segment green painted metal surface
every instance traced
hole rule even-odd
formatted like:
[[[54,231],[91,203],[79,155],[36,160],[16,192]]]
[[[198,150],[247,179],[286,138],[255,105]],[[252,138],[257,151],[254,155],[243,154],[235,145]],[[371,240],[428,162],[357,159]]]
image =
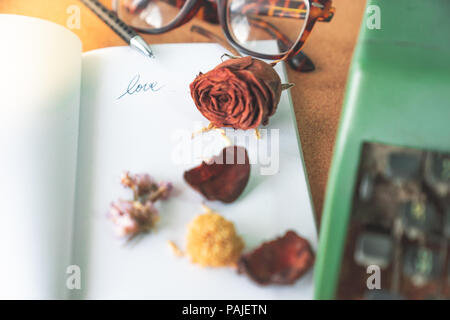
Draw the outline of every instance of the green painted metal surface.
[[[355,181],[363,142],[368,141],[410,147],[450,152],[450,0],[369,0],[366,15],[363,21],[349,76],[346,95],[329,176],[320,232],[320,237],[315,270],[315,299],[333,299],[339,278],[342,253],[344,246]],[[381,29],[368,29],[366,19],[373,19],[373,5],[379,6],[381,15]]]

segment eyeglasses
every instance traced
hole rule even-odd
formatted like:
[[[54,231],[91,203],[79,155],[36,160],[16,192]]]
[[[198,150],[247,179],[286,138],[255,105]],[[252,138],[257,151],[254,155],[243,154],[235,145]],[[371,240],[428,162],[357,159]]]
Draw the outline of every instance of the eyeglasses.
[[[335,10],[331,5],[332,0],[191,0],[113,0],[113,5],[119,17],[125,22],[139,31],[150,34],[159,34],[169,31],[186,23],[196,16],[210,23],[216,24],[220,23],[227,39],[234,48],[241,52],[258,58],[270,60],[282,60],[295,58],[296,55],[301,54],[301,50],[316,22],[329,22],[333,17]]]

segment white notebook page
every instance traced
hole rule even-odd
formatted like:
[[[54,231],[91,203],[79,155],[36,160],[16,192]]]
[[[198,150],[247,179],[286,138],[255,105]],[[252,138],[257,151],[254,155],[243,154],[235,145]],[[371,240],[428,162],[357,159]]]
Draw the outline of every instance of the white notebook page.
[[[0,299],[61,298],[67,293],[65,284],[66,270],[70,257],[72,222],[75,193],[75,176],[77,152],[78,116],[81,70],[81,42],[73,33],[61,26],[43,20],[21,16],[0,14],[0,38],[4,43],[0,50],[0,263]]]
[[[293,286],[259,286],[230,268],[203,268],[190,263],[188,258],[176,258],[166,243],[173,240],[183,250],[185,246],[186,225],[201,212],[202,197],[185,183],[182,177],[184,171],[195,164],[174,162],[175,156],[190,143],[180,138],[180,132],[193,132],[200,122],[204,127],[209,123],[195,108],[189,92],[189,84],[199,71],[206,72],[218,64],[224,51],[220,46],[212,44],[168,44],[153,46],[157,58],[152,61],[127,47],[110,48],[86,53],[83,58],[83,68],[77,182],[76,220],[73,262],[81,267],[82,289],[73,291],[73,298],[217,299],[311,299],[313,291],[312,270]],[[250,179],[245,191],[237,201],[231,204],[207,202],[209,206],[234,222],[237,230],[246,243],[246,250],[253,249],[262,242],[284,234],[289,228],[308,239],[315,250],[317,242],[316,229],[299,145],[294,113],[289,93],[283,92],[278,112],[270,119],[269,129],[279,129],[279,161],[277,173],[272,175],[261,175],[262,164],[252,165]],[[134,173],[147,172],[159,180],[171,181],[175,187],[175,195],[166,202],[158,202],[161,218],[156,232],[147,235],[132,245],[126,245],[114,235],[112,223],[106,217],[110,202],[119,198],[130,198],[130,194],[119,184],[121,174],[125,169]],[[140,83],[152,83],[153,89],[123,95],[130,83],[138,78]],[[212,149],[219,150],[223,147],[222,140],[217,136]],[[250,160],[257,158],[257,152],[250,151]],[[280,64],[277,69],[282,77],[286,76]],[[261,139],[271,140],[271,134]]]

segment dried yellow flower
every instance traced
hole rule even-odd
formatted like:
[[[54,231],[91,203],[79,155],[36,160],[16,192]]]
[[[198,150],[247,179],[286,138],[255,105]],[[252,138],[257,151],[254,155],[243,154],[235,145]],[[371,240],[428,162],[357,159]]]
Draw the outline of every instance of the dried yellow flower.
[[[197,216],[188,226],[187,242],[187,252],[193,263],[197,263],[203,266],[218,267],[236,265],[244,246],[242,239],[236,233],[233,223],[227,220],[219,214],[209,210],[207,213]]]
[[[184,255],[184,254],[174,242],[169,240],[168,243],[169,246],[172,250],[175,256],[180,257]]]

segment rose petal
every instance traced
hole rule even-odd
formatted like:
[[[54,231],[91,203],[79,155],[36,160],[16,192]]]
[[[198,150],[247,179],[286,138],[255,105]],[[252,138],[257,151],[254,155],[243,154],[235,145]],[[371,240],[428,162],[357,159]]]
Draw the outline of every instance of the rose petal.
[[[238,272],[246,274],[253,280],[261,285],[274,284],[292,284],[311,268],[314,262],[314,255],[308,241],[299,236],[293,231],[288,231],[284,236],[263,244],[252,252],[242,255],[238,263]]]
[[[200,166],[194,168],[184,173],[184,180],[193,188],[204,195],[209,200],[218,200],[227,203],[235,201],[240,195],[246,187],[250,173],[250,166],[247,151],[244,147],[231,146],[223,149],[220,155],[214,157],[210,163],[203,162]]]

